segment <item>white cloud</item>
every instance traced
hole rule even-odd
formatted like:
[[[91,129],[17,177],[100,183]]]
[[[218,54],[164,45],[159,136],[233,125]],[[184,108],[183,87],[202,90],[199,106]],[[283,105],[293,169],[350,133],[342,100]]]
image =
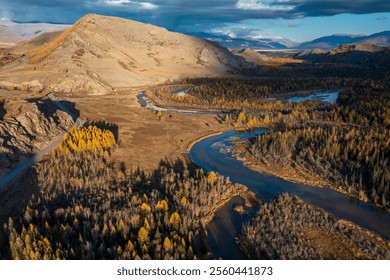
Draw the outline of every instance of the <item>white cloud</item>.
[[[107,5],[112,6],[132,5],[134,5],[142,9],[149,9],[149,10],[158,8],[158,6],[152,3],[148,2],[141,2],[129,0],[103,0],[102,2]]]
[[[108,5],[117,6],[128,3],[129,3],[133,2],[129,0],[103,0],[104,3]]]
[[[290,0],[278,0],[280,1],[274,0],[238,0],[236,4],[236,8],[243,10],[257,10],[262,11],[266,10],[273,11],[286,11],[291,10],[295,7],[293,5],[289,4]]]
[[[255,39],[255,40],[264,39],[275,38],[277,37],[267,33],[260,29],[248,28],[242,26],[238,27],[224,27],[214,28],[208,31],[213,34],[224,35],[234,38]]]
[[[140,2],[139,4],[142,8],[147,9],[157,9],[158,7],[158,6],[152,3],[146,2]]]

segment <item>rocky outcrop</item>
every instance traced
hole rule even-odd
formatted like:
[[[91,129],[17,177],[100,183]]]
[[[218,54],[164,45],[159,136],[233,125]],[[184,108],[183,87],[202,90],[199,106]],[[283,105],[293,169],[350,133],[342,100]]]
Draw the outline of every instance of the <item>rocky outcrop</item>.
[[[383,47],[374,45],[367,43],[361,43],[357,44],[345,44],[338,47],[330,51],[326,51],[318,49],[311,50],[307,50],[299,53],[294,56],[294,58],[306,60],[311,61],[317,63],[337,63],[356,64],[360,64],[371,65],[375,67],[384,67],[388,66],[390,62],[389,55],[390,51],[390,47]]]
[[[37,80],[33,80],[35,81],[24,82],[20,84],[15,84],[11,82],[4,81],[0,81],[0,89],[11,91],[15,90],[28,91],[38,93],[42,92],[44,89],[43,85],[38,81]]]
[[[252,62],[257,64],[260,65],[269,60],[270,59],[266,56],[261,54],[260,53],[248,48],[246,48],[241,50],[235,51],[233,51],[234,54],[242,57],[248,62]]]
[[[6,99],[1,106],[0,123],[0,175],[5,174],[8,170],[32,155],[41,149],[57,136],[61,135],[73,125],[72,118],[66,113],[59,110],[49,99],[35,100],[30,101],[22,100]]]

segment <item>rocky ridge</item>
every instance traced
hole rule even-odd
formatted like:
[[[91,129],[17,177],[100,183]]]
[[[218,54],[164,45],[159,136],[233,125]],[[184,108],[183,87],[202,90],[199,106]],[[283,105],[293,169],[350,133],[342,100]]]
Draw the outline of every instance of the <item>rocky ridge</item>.
[[[170,32],[164,28],[125,19],[92,14],[84,17],[72,26],[63,32],[33,39],[27,44],[16,46],[7,51],[16,52],[23,57],[0,68],[0,79],[18,84],[26,80],[37,80],[44,85],[46,89],[55,92],[79,92],[84,91],[96,94],[108,93],[130,87],[150,85],[163,82],[169,79],[193,76],[212,76],[225,74],[231,70],[251,67],[255,67],[254,63],[249,63],[242,58],[233,54],[227,49],[220,46],[216,43],[178,33]]]
[[[358,44],[345,44],[338,47],[330,51],[326,51],[321,49],[306,50],[296,54],[293,58],[306,60],[311,61],[318,63],[336,63],[359,64],[367,64],[372,65],[377,67],[388,66],[390,63],[390,47],[383,47],[375,45],[368,43],[360,43]]]
[[[10,99],[1,100],[0,105],[0,176],[44,147],[54,138],[62,134],[72,126],[73,122],[71,118],[67,113],[57,110],[56,106],[48,99],[25,101],[27,100],[19,100],[8,98]]]

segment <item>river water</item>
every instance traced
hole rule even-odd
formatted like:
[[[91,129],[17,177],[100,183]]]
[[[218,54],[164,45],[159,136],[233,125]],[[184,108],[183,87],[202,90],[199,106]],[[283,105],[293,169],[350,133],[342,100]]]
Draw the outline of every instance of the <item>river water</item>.
[[[336,102],[339,95],[339,92],[337,91],[326,91],[328,92],[323,92],[311,94],[312,95],[302,96],[296,96],[288,98],[283,100],[285,102],[299,102],[307,100],[314,100],[323,101],[329,103],[334,103]]]
[[[256,172],[247,167],[240,161],[234,158],[226,149],[233,146],[232,141],[236,139],[242,139],[254,136],[263,132],[263,130],[257,130],[256,132],[239,134],[234,131],[225,132],[225,133],[207,138],[193,145],[189,153],[189,155],[193,162],[207,171],[213,170],[226,177],[230,177],[231,181],[245,185],[252,191],[265,200],[268,201],[285,192],[290,194],[299,196],[305,201],[328,211],[336,217],[349,220],[361,226],[369,229],[380,234],[385,239],[390,239],[390,214],[386,211],[368,203],[364,203],[326,187],[322,188],[312,187],[286,181],[277,177]],[[221,209],[208,227],[208,239],[210,247],[217,258],[230,259],[239,259],[243,258],[234,239],[239,234],[243,222],[249,220],[248,216],[241,216],[235,213],[231,209],[231,204]]]
[[[390,213],[371,204],[362,202],[337,192],[327,187],[319,188],[286,181],[277,177],[256,172],[247,167],[226,150],[234,146],[232,141],[238,139],[245,139],[265,132],[260,129],[254,132],[246,132],[242,133],[231,131],[204,139],[194,144],[189,153],[191,160],[207,172],[213,170],[226,177],[230,177],[231,181],[245,185],[265,201],[269,201],[282,193],[299,196],[305,201],[326,210],[337,218],[345,219],[380,234],[384,238],[390,241]],[[243,224],[257,213],[249,208],[245,214],[239,214],[232,210],[235,205],[240,204],[241,198],[236,197],[218,211],[212,221],[208,226],[208,243],[215,257],[225,259],[244,259],[237,243],[237,237],[240,233]],[[304,100],[318,100],[334,104],[340,94],[336,91],[315,93],[305,96],[297,96],[285,99],[284,102],[300,102]],[[157,107],[146,100],[144,92],[137,96],[140,106],[151,109],[175,113],[194,114],[215,114],[218,112],[210,112],[169,109]]]
[[[149,101],[149,100],[146,96],[146,92],[141,92],[141,93],[137,95],[137,100],[141,106],[141,107],[146,108],[152,111],[158,111],[170,114],[180,114],[201,115],[211,115],[230,114],[230,112],[220,111],[216,111],[204,110],[204,111],[196,109],[192,110],[185,109],[167,108],[161,107],[156,105]],[[178,91],[172,92],[172,94],[180,95],[184,91],[182,90]]]

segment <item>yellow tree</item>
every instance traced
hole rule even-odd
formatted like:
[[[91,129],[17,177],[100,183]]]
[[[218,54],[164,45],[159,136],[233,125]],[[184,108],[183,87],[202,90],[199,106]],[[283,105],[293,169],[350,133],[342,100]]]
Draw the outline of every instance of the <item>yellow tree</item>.
[[[207,180],[210,185],[211,183],[211,185],[215,183],[217,179],[217,176],[215,172],[213,171],[212,171],[208,173]]]
[[[147,203],[143,202],[141,206],[141,210],[148,212],[152,211],[151,210],[151,208]]]
[[[150,226],[148,221],[145,217],[144,222],[144,227],[146,230],[150,230],[149,229]]]
[[[147,242],[148,240],[148,231],[143,227],[141,227],[138,233],[138,242],[141,244],[143,244]]]
[[[157,202],[156,207],[157,209],[165,211],[168,211],[168,204],[166,200],[161,200]]]
[[[173,212],[170,218],[170,220],[169,220],[171,225],[178,229],[181,222],[181,219],[179,214],[175,211],[176,212]]]
[[[172,243],[168,237],[165,237],[163,244],[163,246],[164,250],[168,252],[172,250],[173,248],[173,247]]]
[[[246,116],[244,112],[240,112],[238,116],[238,121],[245,121],[246,120]]]
[[[109,229],[106,223],[104,223],[102,233],[103,231],[103,236],[107,235],[109,231]]]
[[[124,230],[125,226],[123,219],[121,218],[118,224],[118,230],[121,232]]]
[[[131,240],[128,240],[126,247],[126,250],[129,251],[133,258],[135,257],[136,253],[133,243],[132,244]]]
[[[157,118],[159,119],[157,120],[161,120],[161,119],[163,115],[164,114],[160,111],[159,110],[156,114]]]
[[[182,206],[186,206],[188,203],[187,199],[183,196],[180,202],[180,203]]]
[[[283,119],[283,114],[280,112],[278,112],[277,117],[278,121],[282,121]]]
[[[116,252],[117,250],[117,253],[120,257],[123,253],[123,251],[121,247],[121,246],[118,246]]]
[[[269,118],[268,114],[266,114],[263,121],[264,124],[267,125],[270,123],[270,116]]]

